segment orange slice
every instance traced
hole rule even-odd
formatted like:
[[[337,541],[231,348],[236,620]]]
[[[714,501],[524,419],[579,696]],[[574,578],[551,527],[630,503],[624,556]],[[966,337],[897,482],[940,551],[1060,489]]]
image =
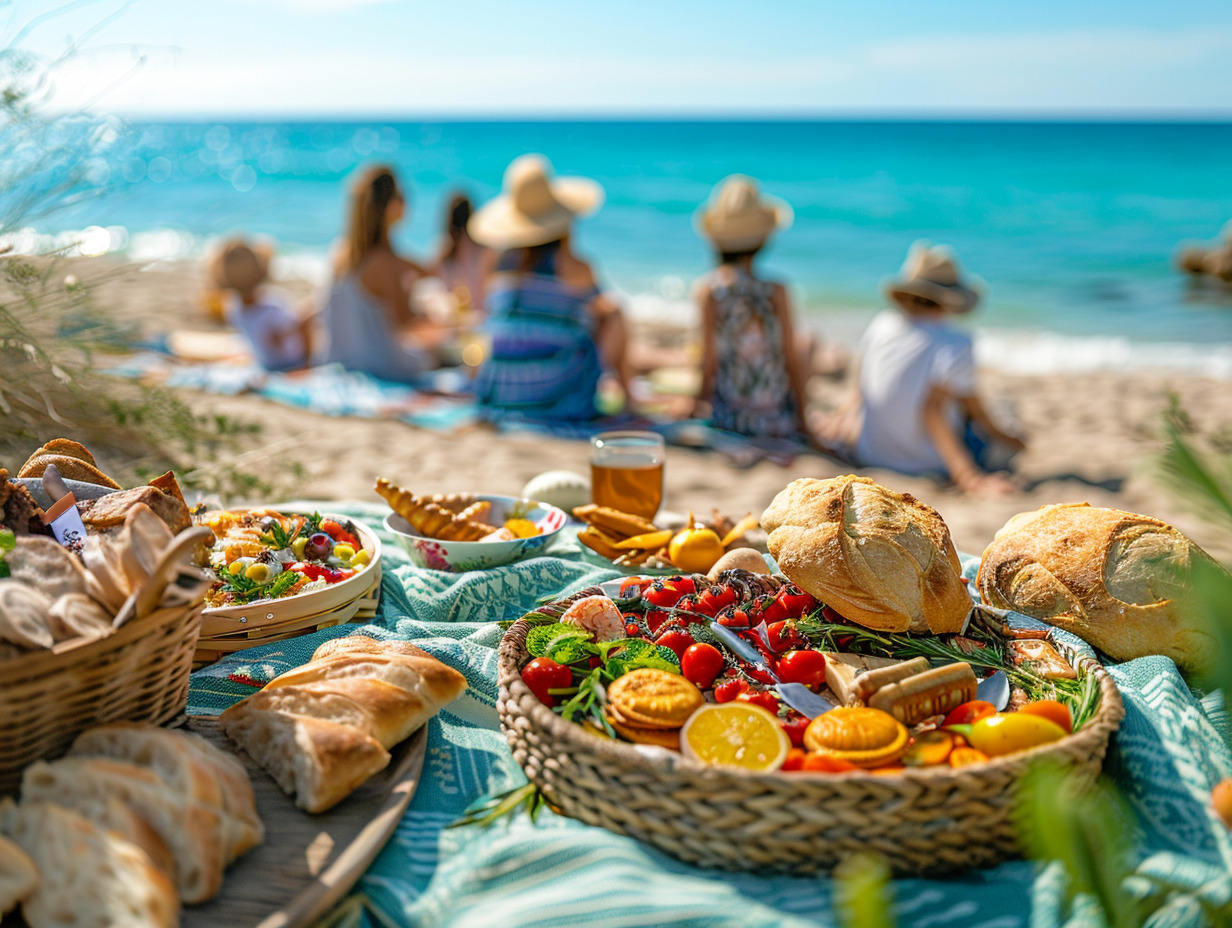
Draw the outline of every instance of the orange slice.
[[[790,740],[775,716],[759,706],[738,702],[705,705],[692,714],[681,730],[680,737],[681,750],[684,755],[704,764],[733,766],[755,771],[772,771],[781,768],[791,746]]]
[[[508,529],[518,538],[530,538],[538,536],[540,532],[539,528],[534,523],[529,520],[520,518],[513,518],[506,521],[504,527]]]

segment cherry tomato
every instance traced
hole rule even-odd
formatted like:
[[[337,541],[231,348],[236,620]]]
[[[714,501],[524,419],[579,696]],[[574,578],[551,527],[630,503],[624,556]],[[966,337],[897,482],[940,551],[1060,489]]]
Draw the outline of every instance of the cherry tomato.
[[[822,616],[825,621],[831,623],[846,623],[847,620],[833,608],[829,606],[824,606],[822,610]]]
[[[777,654],[782,654],[787,651],[805,644],[805,639],[789,621],[777,621],[767,626],[767,636],[769,640],[769,647]]]
[[[858,769],[855,765],[845,760],[822,753],[814,752],[808,754],[803,761],[802,770],[810,772],[839,773]]]
[[[591,656],[588,660],[588,665],[589,669],[593,670],[601,666],[602,662],[601,658],[595,656]]]
[[[677,590],[683,595],[693,595],[696,591],[696,585],[694,580],[689,576],[676,575],[666,579],[665,583]]]
[[[775,623],[788,618],[788,613],[776,596],[775,598],[759,600],[760,606],[758,613],[759,617],[767,623]]]
[[[676,608],[677,615],[681,617],[689,624],[698,624],[706,622],[713,617],[713,613],[708,611],[706,606],[694,597],[688,596],[681,599]]]
[[[1062,728],[1068,733],[1072,733],[1073,727],[1071,710],[1064,704],[1054,700],[1039,700],[1024,705],[1017,711],[1048,719]]]
[[[626,637],[635,638],[641,637],[641,629],[636,623],[632,622],[626,624]]]
[[[569,667],[546,657],[540,657],[534,659],[521,670],[522,679],[541,702],[549,707],[556,706],[556,698],[550,694],[549,690],[571,687],[573,682],[572,672]]]
[[[646,611],[645,618],[646,624],[649,631],[652,636],[657,635],[661,627],[670,617],[669,613],[662,610],[655,609]]]
[[[814,650],[793,650],[785,654],[777,663],[777,671],[782,682],[800,683],[815,690],[824,685],[826,678],[826,660],[821,652]]]
[[[657,645],[666,647],[675,652],[678,658],[682,658],[687,649],[696,642],[689,634],[682,631],[670,630],[663,633],[653,642]]]
[[[350,545],[358,552],[362,546],[355,535],[345,529],[341,524],[334,520],[326,519],[321,522],[321,529],[337,542]]]
[[[676,605],[684,594],[679,590],[663,581],[659,580],[654,582],[643,591],[643,599],[651,605],[662,609],[666,609]]]
[[[803,764],[807,756],[807,752],[801,748],[795,747],[789,749],[788,753],[780,770],[786,772],[801,771],[803,768]]]
[[[1012,713],[1000,713],[980,719],[973,724],[968,739],[970,745],[991,757],[1001,756],[1059,740],[1066,736],[1066,732],[1054,722],[1037,715],[1016,712]]]
[[[737,698],[738,701],[745,702],[760,706],[774,715],[778,714],[779,702],[776,696],[766,691],[748,691],[740,694]]]
[[[768,686],[773,685],[778,682],[774,676],[767,671],[762,669],[747,662],[738,660],[738,665],[745,674],[754,680]]]
[[[981,700],[972,700],[956,707],[946,715],[943,724],[944,726],[959,725],[968,725],[982,718],[996,714],[996,709],[991,703]]]
[[[793,746],[798,748],[803,746],[804,733],[811,720],[802,714],[794,713],[793,715],[779,722],[786,732]]]
[[[816,607],[817,603],[812,595],[802,591],[794,585],[785,586],[778,594],[776,600],[789,618],[800,618]]]
[[[707,643],[694,643],[687,648],[681,657],[681,674],[700,689],[709,688],[726,663],[718,649]]]
[[[749,691],[750,687],[749,683],[743,679],[737,677],[725,680],[715,687],[714,692],[716,702],[723,703],[733,701],[742,693]]]
[[[747,612],[736,607],[727,607],[718,614],[716,619],[720,624],[730,628],[741,630],[750,628],[750,619]]]
[[[634,577],[622,581],[619,593],[620,598],[625,599],[642,594],[645,590],[653,581],[651,578],[640,578]]]
[[[709,615],[713,616],[727,606],[735,605],[739,600],[739,594],[730,586],[715,584],[703,591],[700,596],[699,603]]]

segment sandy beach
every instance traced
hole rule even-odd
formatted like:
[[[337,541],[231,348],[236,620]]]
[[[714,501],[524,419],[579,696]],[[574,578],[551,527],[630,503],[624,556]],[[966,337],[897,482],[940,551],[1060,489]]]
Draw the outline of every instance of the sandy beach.
[[[1221,559],[1232,559],[1232,551],[1212,528],[1171,497],[1149,473],[1151,458],[1162,448],[1161,428],[1171,393],[1178,397],[1199,441],[1219,443],[1232,435],[1232,406],[1228,382],[1148,372],[1015,376],[982,369],[980,382],[988,397],[1012,399],[1030,442],[1017,468],[1026,485],[1025,491],[997,499],[972,498],[931,480],[876,470],[860,471],[896,490],[909,492],[936,508],[948,522],[959,550],[979,553],[1009,516],[1049,503],[1082,501],[1140,512],[1172,522]],[[444,436],[395,421],[334,418],[290,408],[253,396],[225,397],[180,390],[181,397],[197,412],[224,414],[261,425],[259,433],[243,436],[235,448],[222,453],[215,465],[260,471],[284,497],[377,500],[371,485],[380,474],[422,491],[479,490],[517,494],[527,479],[546,469],[588,470],[586,443],[522,436],[500,436],[483,427]],[[768,462],[739,469],[715,454],[668,448],[665,508],[708,513],[714,507],[733,515],[760,511],[786,483],[799,476],[824,477],[848,472],[850,467],[817,455],[803,456],[787,469]],[[70,269],[86,281],[105,268],[109,279],[94,290],[98,304],[119,319],[138,324],[146,336],[175,330],[218,331],[200,308],[201,270],[188,262],[117,266],[79,261]],[[844,389],[840,373],[832,372],[812,377],[810,392],[817,408],[824,410],[836,405]],[[310,298],[312,286],[301,279],[277,282],[296,296]],[[122,449],[98,449],[101,463],[118,462]]]

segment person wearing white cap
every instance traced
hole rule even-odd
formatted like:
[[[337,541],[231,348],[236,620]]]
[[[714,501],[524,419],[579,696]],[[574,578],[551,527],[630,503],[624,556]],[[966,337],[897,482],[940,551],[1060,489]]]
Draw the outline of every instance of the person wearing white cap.
[[[698,232],[712,243],[718,255],[718,266],[699,282],[696,292],[703,340],[702,380],[693,415],[706,415],[712,426],[746,435],[768,437],[810,436],[806,421],[806,365],[797,346],[787,289],[781,284],[762,279],[754,273],[753,261],[774,233],[791,225],[793,214],[788,203],[760,193],[755,179],[735,174],[719,184],[697,216]]]
[[[490,351],[477,376],[475,387],[479,402],[491,409],[542,420],[585,420],[597,416],[596,393],[602,371],[614,373],[628,400],[627,333],[621,308],[600,292],[593,269],[570,250],[570,234],[574,219],[594,213],[603,202],[603,190],[595,181],[578,177],[554,177],[549,163],[542,155],[528,154],[515,159],[504,173],[503,192],[476,212],[466,227],[474,242],[503,252],[488,288],[486,304]]]
[[[862,337],[855,375],[862,418],[854,453],[861,466],[884,467],[908,474],[946,474],[963,491],[998,495],[1018,488],[1001,474],[989,472],[1025,446],[1021,439],[1002,430],[990,417],[977,392],[972,336],[950,322],[952,315],[968,313],[980,302],[980,289],[963,279],[951,249],[918,241],[912,246],[898,278],[886,284],[886,297],[899,307],[879,313]]]

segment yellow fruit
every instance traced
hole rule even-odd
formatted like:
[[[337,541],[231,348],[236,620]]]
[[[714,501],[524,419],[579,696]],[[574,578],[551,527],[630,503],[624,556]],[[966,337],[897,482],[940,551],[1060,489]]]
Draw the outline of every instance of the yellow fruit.
[[[672,530],[662,530],[654,532],[641,534],[630,537],[616,543],[614,547],[624,550],[656,550],[672,540]]]
[[[781,767],[791,746],[790,740],[775,716],[759,706],[738,702],[704,705],[691,715],[681,730],[681,750],[684,755],[704,764],[734,766],[755,771],[773,771]]]
[[[267,564],[261,563],[252,563],[244,572],[245,577],[257,583],[265,583],[270,577],[270,570]]]
[[[526,519],[516,518],[506,520],[504,527],[508,529],[518,538],[530,538],[538,536],[540,532],[537,526],[532,522]]]
[[[371,555],[369,549],[362,549],[354,555],[350,562],[350,567],[357,569],[369,563]]]
[[[671,539],[668,549],[668,559],[678,568],[689,573],[706,573],[725,552],[720,538],[713,530],[702,527],[687,527],[680,531]]]
[[[967,739],[971,746],[991,757],[996,757],[1028,749],[1043,744],[1061,740],[1067,733],[1058,725],[1040,716],[1024,713],[1000,713],[976,720]]]

